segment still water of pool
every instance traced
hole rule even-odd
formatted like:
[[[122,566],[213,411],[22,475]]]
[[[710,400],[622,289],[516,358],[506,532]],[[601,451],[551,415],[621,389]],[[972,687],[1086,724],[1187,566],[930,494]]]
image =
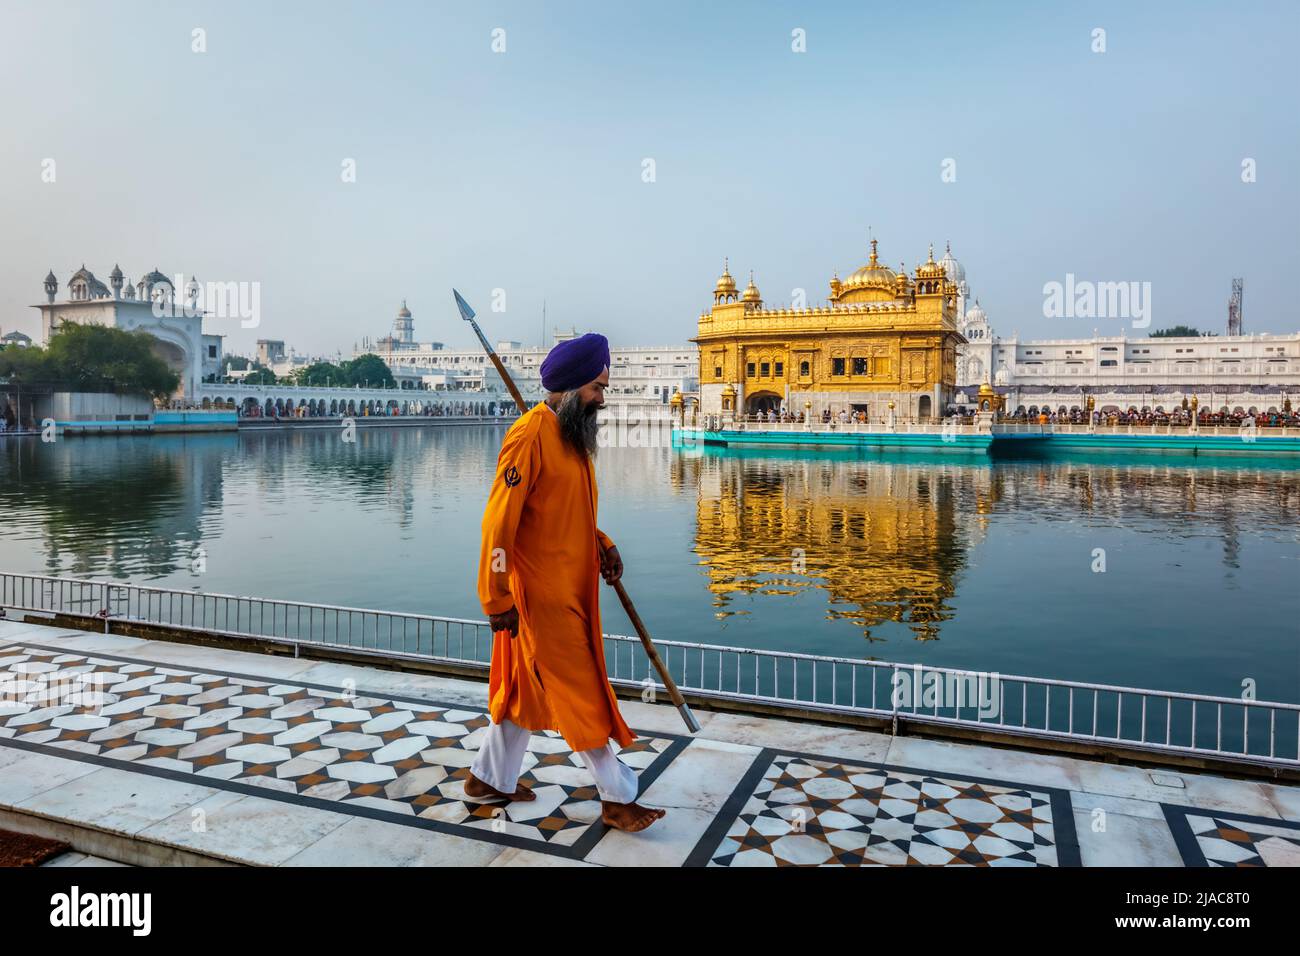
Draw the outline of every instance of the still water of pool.
[[[940,455],[672,449],[605,447],[597,459],[601,526],[621,546],[629,591],[655,637],[1239,696],[1250,679],[1260,699],[1300,702],[1300,472],[1294,465],[1176,457],[1078,458],[1014,461]],[[201,590],[480,618],[475,588],[480,521],[503,427],[361,429],[350,444],[332,430],[158,437],[10,439],[0,443],[0,570],[118,579]],[[607,632],[632,633],[616,598],[605,588],[602,611]]]

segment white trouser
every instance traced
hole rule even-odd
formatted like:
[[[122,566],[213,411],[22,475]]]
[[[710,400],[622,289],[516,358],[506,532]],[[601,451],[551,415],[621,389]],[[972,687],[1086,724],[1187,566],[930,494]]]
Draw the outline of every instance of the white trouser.
[[[502,793],[511,794],[515,792],[531,732],[504,718],[501,723],[490,723],[481,745],[470,769],[474,776]],[[580,757],[595,779],[600,798],[605,801],[624,804],[633,802],[638,794],[639,784],[635,771],[619,759],[611,743],[607,742],[606,747],[578,752]]]

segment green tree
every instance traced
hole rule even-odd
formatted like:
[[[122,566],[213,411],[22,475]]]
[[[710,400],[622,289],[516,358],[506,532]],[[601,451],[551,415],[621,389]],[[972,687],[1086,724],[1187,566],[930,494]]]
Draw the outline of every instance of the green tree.
[[[25,348],[7,348],[0,351],[0,377],[27,383],[54,383],[58,375],[51,362],[48,353],[40,347],[33,346]]]
[[[342,364],[347,376],[347,385],[359,385],[371,387],[395,387],[396,383],[391,371],[384,361],[373,353],[366,353]]]
[[[222,365],[222,373],[223,375],[230,370],[242,371],[250,368],[254,363],[250,359],[243,356],[232,354],[227,354],[223,356]]]
[[[1201,334],[1198,330],[1192,327],[1184,325],[1177,325],[1169,328],[1153,331],[1149,333],[1149,337],[1199,337]]]
[[[0,375],[25,382],[44,384],[71,391],[141,393],[157,397],[168,397],[179,388],[179,376],[154,351],[159,343],[155,337],[141,330],[127,331],[106,326],[64,322],[45,348],[31,347],[20,350],[7,349],[0,357]]]
[[[278,383],[275,375],[269,368],[259,368],[250,373],[241,380],[245,383],[255,385],[273,385]]]
[[[346,370],[338,365],[329,362],[321,361],[297,370],[295,377],[296,383],[300,385],[309,385],[337,387],[350,384]]]

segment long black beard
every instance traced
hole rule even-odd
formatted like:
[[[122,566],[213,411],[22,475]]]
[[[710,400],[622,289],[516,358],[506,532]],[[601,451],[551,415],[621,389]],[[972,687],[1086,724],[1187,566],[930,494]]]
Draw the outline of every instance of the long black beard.
[[[562,435],[568,444],[580,453],[594,458],[597,452],[597,437],[599,425],[597,418],[597,405],[584,406],[578,391],[570,391],[565,393],[556,412]]]

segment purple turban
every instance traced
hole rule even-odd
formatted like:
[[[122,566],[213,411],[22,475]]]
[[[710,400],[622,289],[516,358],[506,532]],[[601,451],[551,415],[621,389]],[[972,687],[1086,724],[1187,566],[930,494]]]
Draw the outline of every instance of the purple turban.
[[[582,387],[600,376],[610,366],[610,352],[607,337],[597,333],[588,333],[579,337],[559,343],[546,356],[540,368],[543,388],[549,392],[563,392]]]

